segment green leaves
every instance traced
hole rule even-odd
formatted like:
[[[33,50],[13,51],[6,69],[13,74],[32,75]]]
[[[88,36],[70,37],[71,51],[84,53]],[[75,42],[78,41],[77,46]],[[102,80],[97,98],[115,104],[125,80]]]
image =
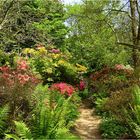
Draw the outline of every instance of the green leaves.
[[[2,2],[0,4],[0,10],[2,14],[2,18],[0,18],[0,22],[3,22],[4,26],[3,24],[1,31],[0,29],[0,38],[1,42],[0,46],[9,51],[13,50],[14,49],[19,49],[27,47],[31,47],[40,42],[44,44],[54,44],[59,47],[63,47],[62,46],[64,42],[65,36],[67,32],[67,28],[65,27],[64,20],[64,11],[62,5],[62,3],[58,1],[44,0],[32,0],[16,1],[8,0],[10,1]],[[7,15],[4,17],[5,13]],[[9,8],[8,10],[8,6],[10,6]]]
[[[70,115],[71,108],[69,108],[71,103],[71,97],[67,99],[66,99],[57,92],[52,92],[48,93],[47,86],[42,87],[43,86],[39,85],[36,91],[37,101],[36,106],[34,110],[34,116],[32,121],[33,126],[32,127],[33,137],[36,138],[41,138],[56,139],[63,135],[70,134],[69,132],[69,128],[70,120],[68,120],[67,116]],[[67,133],[64,133],[65,132]]]
[[[109,12],[104,9],[111,9],[109,8],[116,6],[117,8],[117,3],[114,2],[109,0],[110,1],[101,1],[96,0],[92,1],[84,1],[84,2],[80,4],[76,4],[72,6],[67,6],[67,10],[68,10],[67,14],[69,15],[67,21],[71,29],[71,31],[67,40],[69,48],[73,55],[73,60],[74,62],[82,64],[88,67],[89,67],[89,71],[100,69],[105,65],[112,66],[117,63],[122,63],[122,64],[126,63],[129,58],[128,52],[125,51],[123,47],[118,46],[116,43],[116,38],[114,33],[108,24],[109,23],[113,28],[114,24],[113,26],[114,19],[111,17],[107,16],[107,12]]]
[[[125,136],[126,131],[127,133],[127,128],[125,127],[116,120],[113,118],[109,118],[107,119],[103,119],[102,123],[101,124],[100,129],[102,133],[102,137],[108,139],[116,139],[121,138],[124,134]]]
[[[4,134],[4,132],[6,125],[6,121],[8,118],[9,109],[8,105],[3,106],[5,107],[0,108],[0,136]]]
[[[29,128],[27,127],[25,123],[21,122],[14,121],[16,127],[15,132],[15,134],[6,134],[6,139],[11,139],[11,138],[15,140],[25,139],[29,139],[32,140],[32,135]]]
[[[133,90],[134,90],[133,96],[134,104],[136,105],[140,105],[140,89],[138,85],[135,85]]]

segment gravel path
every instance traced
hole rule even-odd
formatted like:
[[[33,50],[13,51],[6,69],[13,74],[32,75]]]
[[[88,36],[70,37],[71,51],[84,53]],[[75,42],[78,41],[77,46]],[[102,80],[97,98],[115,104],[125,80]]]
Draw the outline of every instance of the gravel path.
[[[99,126],[101,122],[101,121],[100,117],[95,114],[95,110],[94,109],[90,109],[88,108],[84,105],[82,105],[79,110],[80,114],[79,118],[76,120],[74,129],[74,133],[77,135],[83,140],[92,139],[90,140],[97,139],[101,139],[100,133],[99,130]]]

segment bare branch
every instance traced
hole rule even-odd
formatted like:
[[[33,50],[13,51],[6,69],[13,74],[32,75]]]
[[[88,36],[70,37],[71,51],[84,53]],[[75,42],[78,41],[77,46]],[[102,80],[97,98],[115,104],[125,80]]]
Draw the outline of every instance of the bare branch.
[[[121,45],[128,46],[132,48],[135,46],[132,44],[130,44],[122,42],[117,42],[117,44]]]
[[[110,23],[106,21],[107,24],[113,32],[115,34],[116,42],[119,42],[119,39],[117,34],[115,30],[111,25]]]
[[[129,2],[128,0],[121,8],[117,10],[117,14],[120,12],[118,11],[122,11],[122,10]],[[106,18],[112,11],[113,10],[110,10],[105,17]],[[128,15],[129,15],[129,14],[128,13]]]

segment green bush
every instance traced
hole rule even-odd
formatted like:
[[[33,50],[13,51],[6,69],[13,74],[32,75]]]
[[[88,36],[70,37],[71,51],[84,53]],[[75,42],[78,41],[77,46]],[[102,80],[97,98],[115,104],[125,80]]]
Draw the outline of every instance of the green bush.
[[[73,93],[70,97],[66,97],[66,96],[62,94],[58,91],[49,90],[47,84],[46,86],[38,85],[35,91],[34,97],[36,98],[32,100],[34,101],[35,100],[37,101],[36,105],[36,107],[38,103],[38,106],[42,106],[42,105],[45,101],[45,104],[51,108],[58,109],[54,107],[58,107],[62,108],[63,106],[66,101],[68,102],[67,107],[68,111],[64,113],[68,113],[64,116],[65,118],[66,123],[72,122],[73,121],[77,118],[79,113],[78,112],[77,110],[80,102],[81,100],[79,96],[78,97],[78,93]],[[32,103],[33,105],[35,104],[33,103]],[[38,108],[37,111],[38,113]]]
[[[122,121],[125,122],[126,121],[126,117],[124,115],[124,108],[125,108],[129,109],[129,105],[132,101],[132,97],[131,90],[129,89],[122,89],[124,90],[119,90],[115,92],[112,92],[111,96],[109,97],[104,105],[104,110],[110,113],[116,117],[116,119],[120,120],[118,121]]]
[[[0,137],[1,139],[4,135],[5,129],[6,131],[7,126],[6,122],[8,119],[9,108],[8,105],[3,106],[5,107],[0,107]]]
[[[133,70],[126,68],[126,66],[123,66],[127,69],[122,70],[118,70],[114,67],[115,68],[107,67],[106,67],[101,70],[94,73],[90,75],[89,83],[90,89],[93,91],[91,92],[98,93],[104,93],[108,94],[109,97],[112,91],[113,92],[120,90],[123,90],[124,88],[128,88],[128,87],[133,85],[134,83],[139,82],[134,79],[134,75]]]
[[[40,46],[40,48],[38,49],[33,49],[25,48],[27,49],[23,50],[23,54],[27,56],[29,61],[32,68],[36,73],[40,74],[42,79],[44,83],[44,84],[49,83],[61,81],[64,81],[69,83],[73,83],[75,82],[77,77],[78,77],[78,73],[79,67],[77,67],[72,63],[70,61],[70,54],[66,52],[61,52],[55,53],[51,52],[51,48],[50,50],[45,48],[44,46]],[[30,57],[28,57],[28,54],[30,54]]]
[[[6,64],[11,65],[9,66],[14,66],[14,58],[17,54],[13,52],[9,53],[3,52],[5,51],[0,50],[0,66],[2,66]]]
[[[96,112],[100,114],[104,112],[104,106],[108,99],[109,98],[97,98],[95,102],[96,108]]]
[[[139,132],[140,128],[140,90],[139,86],[135,85],[133,89],[133,94],[132,94],[133,96],[131,104],[128,105],[130,105],[130,109],[129,110],[126,108],[125,107],[124,116],[126,117],[127,123],[129,126],[131,131],[134,136],[135,137],[139,139],[140,137],[140,130]]]
[[[115,139],[122,138],[127,132],[127,128],[125,127],[116,120],[111,118],[106,118],[108,119],[103,119],[101,125],[100,124],[100,128],[102,135],[102,137],[108,139]]]

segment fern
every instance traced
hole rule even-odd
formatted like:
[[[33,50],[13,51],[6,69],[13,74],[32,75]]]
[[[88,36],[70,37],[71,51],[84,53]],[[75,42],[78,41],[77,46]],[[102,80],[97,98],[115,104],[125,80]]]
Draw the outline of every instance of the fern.
[[[77,138],[79,137],[72,135],[74,134],[71,134],[67,128],[63,127],[61,129],[60,127],[57,131],[55,139],[67,139],[67,140],[71,139],[76,140],[80,140],[80,138]]]
[[[139,138],[140,140],[140,126],[135,123],[135,125],[134,123],[135,128],[134,132],[138,140]]]
[[[15,125],[16,125],[15,134],[6,134],[6,139],[11,139],[11,138],[15,140],[26,139],[32,139],[32,135],[29,128],[28,128],[24,122],[20,122],[14,121]]]
[[[11,138],[16,140],[23,139],[54,139],[61,138],[63,135],[63,138],[72,137],[74,136],[69,132],[70,123],[66,118],[70,112],[70,108],[69,108],[71,97],[67,98],[67,99],[58,93],[56,92],[52,93],[47,92],[46,94],[46,91],[48,91],[46,86],[41,88],[41,86],[39,86],[35,92],[34,99],[34,101],[36,101],[34,109],[32,113],[32,116],[30,129],[27,127],[25,123],[21,122],[17,122],[15,121],[16,128],[15,130],[15,134],[6,134],[6,138],[11,139]]]
[[[0,135],[1,137],[4,133],[5,128],[6,124],[6,121],[8,117],[9,108],[7,104],[6,106],[5,106],[2,108],[0,108]]]
[[[133,96],[133,100],[135,105],[140,105],[140,89],[138,85],[135,85],[133,90],[134,90]]]
[[[140,139],[140,90],[139,86],[136,85],[133,90],[134,91],[133,94],[133,104],[130,104],[130,107],[131,111],[129,110],[124,109],[124,114],[126,115],[126,119],[128,124],[132,130],[132,131],[138,139],[139,137]]]
[[[38,138],[40,138],[41,136],[41,138],[47,135],[48,125],[50,124],[48,124],[50,119],[49,118],[50,114],[51,116],[49,109],[45,103],[46,97],[47,96],[49,95],[46,94],[47,88],[47,86],[41,87],[43,86],[39,85],[36,90],[35,92],[36,94],[36,100],[37,102],[35,108],[33,112],[34,116],[32,120],[32,129],[33,137]]]
[[[44,92],[44,88],[46,92],[47,91],[45,86],[42,88],[43,92],[41,91],[41,87],[38,87],[36,93],[36,98],[37,102],[36,107],[34,111],[34,116],[33,120],[32,133],[34,138],[39,138],[39,139],[43,138],[54,139],[58,136],[59,133],[57,133],[60,129],[64,128],[65,130],[69,131],[69,126],[70,126],[66,119],[67,114],[70,113],[70,109],[69,106],[71,98],[70,96],[68,99],[66,99],[61,95],[59,93],[55,92],[48,93]],[[46,103],[47,101],[47,105]]]

